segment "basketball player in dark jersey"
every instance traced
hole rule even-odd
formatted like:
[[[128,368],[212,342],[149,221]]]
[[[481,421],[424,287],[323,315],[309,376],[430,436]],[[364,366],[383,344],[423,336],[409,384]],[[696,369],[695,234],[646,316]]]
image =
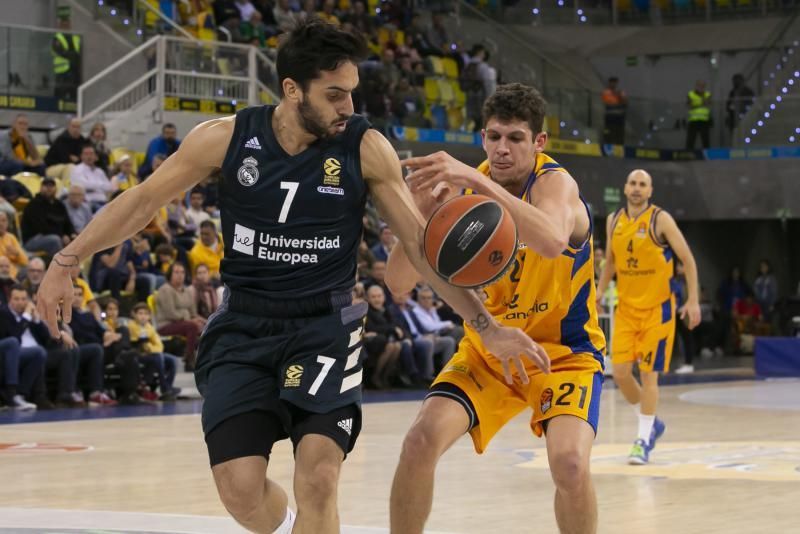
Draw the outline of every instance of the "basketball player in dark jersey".
[[[90,255],[127,239],[146,225],[160,207],[221,168],[220,203],[225,256],[220,269],[227,292],[219,311],[210,318],[201,340],[195,376],[204,400],[202,422],[214,477],[223,505],[240,524],[255,532],[290,532],[294,521],[284,490],[265,476],[273,442],[290,437],[295,448],[294,492],[298,508],[293,532],[320,534],[339,532],[336,493],[342,460],[352,448],[360,429],[362,319],[367,305],[352,305],[350,294],[355,281],[357,249],[362,235],[362,220],[368,190],[419,272],[479,333],[492,354],[521,368],[523,356],[546,370],[550,364],[544,351],[519,330],[499,326],[472,292],[458,290],[441,281],[422,258],[423,219],[405,186],[397,154],[385,138],[354,112],[351,94],[358,84],[358,64],[367,52],[362,39],[319,21],[305,24],[291,32],[278,51],[277,68],[283,94],[279,105],[248,108],[231,117],[203,122],[185,137],[180,148],[146,181],[119,196],[89,224],[79,237],[55,257],[39,290],[39,308],[53,336],[58,336],[58,318],[69,322],[73,287],[68,271]]]

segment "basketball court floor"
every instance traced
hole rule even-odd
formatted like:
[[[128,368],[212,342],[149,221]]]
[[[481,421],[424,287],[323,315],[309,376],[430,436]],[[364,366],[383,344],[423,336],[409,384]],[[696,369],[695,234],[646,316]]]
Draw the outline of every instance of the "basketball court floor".
[[[696,382],[663,387],[660,414],[669,426],[646,467],[628,466],[625,460],[636,431],[634,414],[609,380],[603,392],[599,434],[593,452],[592,466],[599,504],[599,532],[613,534],[800,532],[800,380],[768,381],[749,379],[717,382],[694,375]],[[199,401],[182,401],[173,405],[43,412],[33,415],[0,413],[0,426],[0,533],[136,532],[183,533],[214,533],[243,532],[226,515],[215,493],[200,428]],[[525,415],[518,417],[499,434],[483,456],[474,454],[470,440],[461,439],[440,463],[429,533],[557,533],[552,507],[553,493],[543,441],[531,436]],[[343,467],[339,501],[344,534],[387,533],[389,488],[404,434],[418,410],[422,391],[391,394],[370,394],[364,408],[364,427],[358,446]],[[286,488],[291,488],[291,447],[284,441],[274,449],[269,473]]]

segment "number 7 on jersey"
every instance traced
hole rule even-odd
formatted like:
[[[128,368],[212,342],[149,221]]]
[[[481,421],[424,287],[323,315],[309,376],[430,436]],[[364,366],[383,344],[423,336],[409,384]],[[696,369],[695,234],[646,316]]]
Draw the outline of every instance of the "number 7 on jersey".
[[[299,186],[299,182],[282,182],[280,184],[280,189],[287,189],[287,194],[280,212],[278,220],[279,223],[285,223],[287,219],[289,210],[297,192]]]

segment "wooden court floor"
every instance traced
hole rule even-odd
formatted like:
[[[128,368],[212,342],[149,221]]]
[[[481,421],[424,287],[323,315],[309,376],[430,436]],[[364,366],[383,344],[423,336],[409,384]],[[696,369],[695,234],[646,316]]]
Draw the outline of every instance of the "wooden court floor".
[[[800,381],[777,382],[745,381],[663,387],[660,414],[669,426],[647,467],[626,466],[625,458],[635,434],[635,417],[616,389],[608,388],[603,392],[599,434],[593,452],[593,473],[598,496],[601,533],[640,534],[769,532],[774,533],[800,533]],[[238,532],[229,520],[191,516],[226,516],[213,487],[197,414],[0,425],[0,532],[86,532],[92,529],[131,529],[140,532]],[[557,533],[552,508],[553,488],[547,466],[544,442],[530,435],[526,416],[515,419],[497,436],[484,456],[476,456],[468,439],[462,439],[444,458],[439,468],[430,531],[444,533]],[[419,401],[365,404],[364,428],[356,450],[345,463],[340,488],[340,509],[344,532],[387,533],[389,489],[403,435],[418,409]],[[290,446],[284,443],[276,445],[270,465],[271,476],[289,489],[292,467]]]

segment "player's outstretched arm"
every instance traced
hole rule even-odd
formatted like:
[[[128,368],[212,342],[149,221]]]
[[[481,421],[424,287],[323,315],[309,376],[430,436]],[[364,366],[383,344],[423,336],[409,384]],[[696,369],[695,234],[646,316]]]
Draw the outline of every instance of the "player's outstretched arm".
[[[425,221],[404,183],[398,157],[389,142],[378,131],[370,130],[364,136],[361,147],[362,173],[368,184],[374,200],[381,214],[398,237],[412,265],[431,285],[438,294],[444,299],[480,334],[485,346],[492,354],[503,362],[507,381],[513,381],[509,364],[514,363],[523,382],[528,384],[528,378],[519,356],[525,356],[545,372],[549,372],[549,359],[543,349],[519,329],[500,326],[486,310],[476,295],[470,291],[455,288],[440,278],[427,263],[423,255],[423,236]]]
[[[693,329],[700,323],[701,317],[699,302],[699,293],[698,272],[696,262],[688,244],[673,217],[668,213],[662,210],[658,214],[655,222],[657,231],[663,241],[667,242],[683,265],[687,283],[687,299],[679,312],[682,320],[688,315],[688,328]]]
[[[606,260],[598,281],[596,296],[599,307],[611,281],[615,273],[615,259],[611,242],[613,229],[612,227],[615,213],[608,214],[606,225]]]
[[[232,134],[234,121],[232,117],[209,121],[197,126],[186,136],[177,152],[170,157],[144,182],[118,196],[93,218],[76,239],[55,256],[39,288],[37,305],[40,314],[54,337],[59,337],[58,321],[59,316],[69,323],[71,318],[72,288],[70,270],[96,252],[112,247],[129,238],[147,225],[161,207],[208,176],[222,164]]]

